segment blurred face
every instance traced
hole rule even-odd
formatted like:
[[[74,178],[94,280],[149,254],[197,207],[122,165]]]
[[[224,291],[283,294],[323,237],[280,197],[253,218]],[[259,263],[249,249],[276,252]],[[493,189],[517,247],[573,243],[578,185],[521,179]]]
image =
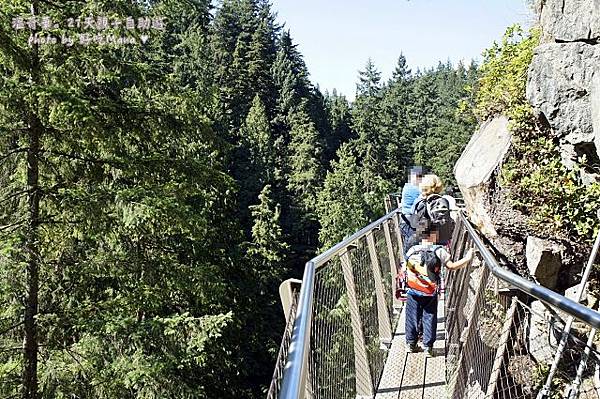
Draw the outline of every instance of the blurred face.
[[[414,185],[418,186],[421,182],[422,180],[422,176],[414,173],[411,173],[410,176],[410,182]]]
[[[438,240],[438,235],[439,235],[437,230],[433,230],[429,235],[428,240],[429,241],[433,243],[436,243]]]

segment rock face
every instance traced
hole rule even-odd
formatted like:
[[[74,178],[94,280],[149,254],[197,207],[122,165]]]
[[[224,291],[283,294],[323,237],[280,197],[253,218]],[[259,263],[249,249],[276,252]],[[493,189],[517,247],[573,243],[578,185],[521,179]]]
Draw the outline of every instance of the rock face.
[[[594,141],[596,148],[600,148],[600,73],[596,73],[592,82],[591,97],[591,104],[592,124],[594,135]]]
[[[549,241],[535,237],[529,235],[526,245],[526,260],[530,275],[535,276],[541,285],[551,289],[555,288],[562,263],[562,258],[561,254],[565,249]]]
[[[591,102],[592,82],[595,74],[600,68],[600,46],[595,46],[579,42],[562,44],[550,43],[541,45],[535,49],[533,61],[529,69],[527,89],[527,99],[538,115],[543,114],[551,126],[553,133],[566,143],[575,144],[586,142],[593,142],[594,134],[591,121]]]
[[[600,17],[600,0],[539,0],[537,5],[542,33],[542,44],[535,50],[533,60],[528,73],[527,97],[537,116],[547,121],[560,146],[562,162],[568,168],[572,168],[578,158],[585,156],[588,167],[583,169],[581,176],[584,183],[591,182],[599,178],[595,171],[600,165],[600,128],[594,120],[598,121],[600,90],[597,85],[600,74]]]
[[[596,40],[600,39],[600,0],[544,0],[538,2],[537,6],[540,16],[540,21],[543,28],[544,38],[547,41],[561,41]]]
[[[489,213],[485,205],[489,192],[488,183],[492,175],[502,161],[510,145],[511,135],[508,129],[508,119],[502,115],[483,124],[478,132],[474,134],[455,166],[454,171],[458,185],[462,193],[472,221],[478,226],[481,231],[489,237],[495,236],[496,232],[491,222]]]

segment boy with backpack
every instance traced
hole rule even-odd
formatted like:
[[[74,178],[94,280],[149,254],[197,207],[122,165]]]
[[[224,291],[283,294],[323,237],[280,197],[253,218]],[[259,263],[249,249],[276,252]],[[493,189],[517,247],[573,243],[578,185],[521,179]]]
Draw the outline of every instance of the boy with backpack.
[[[473,249],[469,250],[463,258],[457,261],[452,261],[450,255],[444,246],[438,245],[438,226],[429,220],[420,224],[417,234],[421,238],[420,243],[410,248],[407,254],[406,275],[408,289],[405,310],[405,324],[407,348],[408,352],[417,352],[419,321],[423,323],[423,346],[427,356],[433,356],[433,345],[436,339],[438,295],[439,291],[441,268],[445,267],[450,270],[457,270],[469,264],[473,257]]]

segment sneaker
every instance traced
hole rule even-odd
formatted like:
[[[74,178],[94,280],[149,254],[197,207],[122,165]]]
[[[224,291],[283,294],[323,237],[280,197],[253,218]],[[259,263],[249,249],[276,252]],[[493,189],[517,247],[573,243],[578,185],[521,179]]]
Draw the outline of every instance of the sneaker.
[[[406,343],[406,349],[407,353],[414,353],[418,352],[420,348],[418,347],[416,343]]]
[[[431,347],[425,347],[424,350],[426,357],[432,357],[434,356],[433,352],[433,348]]]

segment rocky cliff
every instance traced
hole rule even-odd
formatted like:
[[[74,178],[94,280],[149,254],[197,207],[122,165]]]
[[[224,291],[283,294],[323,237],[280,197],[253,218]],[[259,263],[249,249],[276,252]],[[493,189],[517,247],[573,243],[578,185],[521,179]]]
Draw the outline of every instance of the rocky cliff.
[[[600,122],[598,118],[600,114],[600,19],[600,0],[548,0],[539,2],[537,6],[542,32],[542,42],[535,52],[528,75],[527,90],[527,97],[535,113],[544,123],[548,123],[553,136],[558,142],[563,163],[570,169],[578,158],[585,155],[587,167],[581,172],[584,183],[588,183],[596,179],[600,165]]]
[[[563,184],[571,185],[569,193],[577,192],[579,186],[584,187],[598,183],[600,175],[600,0],[539,0],[535,6],[541,33],[539,45],[535,48],[527,73],[527,79],[523,102],[531,115],[530,130],[536,134],[521,134],[519,147],[514,145],[516,131],[520,128],[511,117],[513,110],[498,108],[509,116],[492,115],[472,138],[455,167],[455,176],[464,196],[471,219],[496,248],[501,259],[525,275],[529,275],[548,287],[563,290],[575,281],[588,252],[588,244],[583,240],[573,239],[574,234],[560,234],[541,228],[532,228],[530,221],[536,218],[535,211],[526,205],[532,201],[515,199],[512,186],[502,184],[503,169],[508,159],[517,158],[518,162],[511,162],[513,170],[526,162],[549,164],[553,161],[543,155],[552,153],[560,160],[561,176],[571,176]],[[546,142],[549,149],[537,152],[543,156],[536,158],[519,157],[530,135],[532,147]],[[560,209],[543,209],[549,214],[561,222]],[[588,212],[584,197],[580,203],[568,205],[582,207],[581,212]],[[528,176],[521,176],[520,185],[528,185]],[[543,195],[543,190],[531,190],[531,195]],[[560,208],[560,203],[551,203],[547,208]],[[524,203],[519,210],[514,203]],[[569,215],[580,212],[575,208]],[[542,183],[544,177],[536,176]]]

